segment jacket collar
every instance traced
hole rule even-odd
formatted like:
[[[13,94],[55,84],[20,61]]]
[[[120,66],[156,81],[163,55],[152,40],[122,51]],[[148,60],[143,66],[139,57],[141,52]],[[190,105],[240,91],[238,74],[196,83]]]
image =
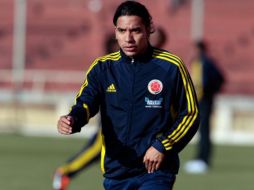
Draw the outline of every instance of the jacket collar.
[[[134,59],[135,63],[136,61],[139,62],[148,62],[152,57],[153,52],[154,48],[150,45],[149,45],[145,53],[140,56],[137,56],[132,58],[126,55],[122,50],[123,49],[120,49],[121,59],[128,63],[132,62]]]

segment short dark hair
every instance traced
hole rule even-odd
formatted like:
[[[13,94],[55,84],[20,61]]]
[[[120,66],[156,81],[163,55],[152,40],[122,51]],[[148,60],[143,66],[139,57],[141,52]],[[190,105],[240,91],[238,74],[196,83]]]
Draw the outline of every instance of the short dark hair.
[[[126,1],[122,3],[121,3],[116,10],[116,11],[113,18],[113,22],[115,26],[116,26],[118,18],[121,16],[137,16],[141,17],[144,22],[145,26],[151,28],[152,22],[152,18],[146,7],[142,4],[138,2],[132,1]]]

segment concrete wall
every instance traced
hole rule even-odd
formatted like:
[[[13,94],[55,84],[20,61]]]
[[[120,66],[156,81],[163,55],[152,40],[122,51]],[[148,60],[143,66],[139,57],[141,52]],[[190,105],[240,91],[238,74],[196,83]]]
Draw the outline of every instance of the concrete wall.
[[[38,135],[61,136],[57,133],[56,126],[57,121],[60,116],[67,113],[70,107],[73,103],[74,94],[49,94],[45,95],[37,94],[20,94],[19,99],[13,100],[15,96],[5,94],[6,99],[3,99],[3,91],[0,97],[0,132],[6,132],[19,133],[29,135]],[[245,96],[225,96],[221,95],[216,98],[212,120],[212,139],[217,143],[250,144],[254,144],[254,98]],[[89,125],[84,127],[81,134],[73,135],[77,137],[86,137],[94,133],[99,125],[98,116],[90,120]]]

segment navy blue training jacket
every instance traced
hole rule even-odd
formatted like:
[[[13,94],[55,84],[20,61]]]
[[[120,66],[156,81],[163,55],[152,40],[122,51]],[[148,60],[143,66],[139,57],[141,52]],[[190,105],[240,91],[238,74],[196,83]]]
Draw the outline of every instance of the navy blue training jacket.
[[[134,59],[127,57],[121,50],[96,59],[92,64],[87,72],[86,78],[76,98],[76,102],[69,114],[74,117],[75,121],[73,128],[73,132],[78,132],[100,109],[101,117],[103,142],[101,158],[101,168],[105,177],[118,179],[136,175],[146,172],[143,162],[143,157],[147,149],[152,146],[166,155],[165,159],[160,169],[177,174],[179,167],[179,162],[178,153],[191,139],[198,129],[199,121],[199,116],[196,96],[190,76],[185,66],[180,58],[164,50],[149,47],[145,55]]]

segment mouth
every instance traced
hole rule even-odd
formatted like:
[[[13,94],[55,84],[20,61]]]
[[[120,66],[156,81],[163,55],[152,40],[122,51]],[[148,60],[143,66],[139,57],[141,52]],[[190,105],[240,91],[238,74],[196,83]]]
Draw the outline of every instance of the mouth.
[[[126,46],[122,48],[125,49],[123,50],[130,52],[132,52],[136,50],[136,46]]]

